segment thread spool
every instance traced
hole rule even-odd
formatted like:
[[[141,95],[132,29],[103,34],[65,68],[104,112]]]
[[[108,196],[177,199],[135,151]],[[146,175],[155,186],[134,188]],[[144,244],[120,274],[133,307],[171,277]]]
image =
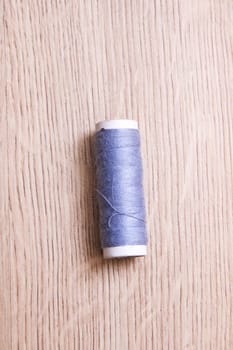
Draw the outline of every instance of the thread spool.
[[[134,256],[145,256],[147,252],[147,241],[145,217],[145,210],[143,188],[142,166],[140,148],[140,139],[137,121],[131,120],[110,120],[100,122],[96,124],[96,138],[95,136],[96,154],[97,195],[99,207],[101,242],[104,258],[116,258]]]

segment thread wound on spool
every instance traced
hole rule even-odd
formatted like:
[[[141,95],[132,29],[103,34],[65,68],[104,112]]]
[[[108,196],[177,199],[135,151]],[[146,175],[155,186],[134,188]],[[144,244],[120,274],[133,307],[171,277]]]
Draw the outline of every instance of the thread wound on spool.
[[[147,242],[145,218],[145,210],[142,177],[142,164],[141,160],[139,131],[137,129],[123,128],[115,129],[103,128],[96,132],[95,142],[96,146],[96,158],[97,194],[99,206],[100,218],[101,244],[104,251],[104,257],[114,257],[142,255],[146,255],[146,246]]]

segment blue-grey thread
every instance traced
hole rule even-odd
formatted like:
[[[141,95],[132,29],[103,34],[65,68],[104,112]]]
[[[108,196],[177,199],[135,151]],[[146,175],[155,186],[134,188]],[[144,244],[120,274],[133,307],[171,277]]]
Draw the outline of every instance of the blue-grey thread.
[[[97,185],[97,193],[99,205],[101,240],[102,247],[112,247],[128,245],[145,245],[147,241],[145,218],[145,210],[142,180],[142,166],[140,148],[140,139],[138,130],[134,129],[102,129],[96,133],[95,143],[96,145],[96,163]]]

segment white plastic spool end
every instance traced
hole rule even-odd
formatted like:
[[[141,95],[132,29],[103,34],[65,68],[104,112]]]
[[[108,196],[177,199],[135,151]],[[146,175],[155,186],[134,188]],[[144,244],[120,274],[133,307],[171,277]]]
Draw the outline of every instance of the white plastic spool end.
[[[96,124],[96,131],[98,131],[102,129],[138,129],[138,122],[135,120],[121,119],[117,119],[119,120],[107,120],[101,121]]]
[[[126,245],[128,246],[123,246],[111,247],[103,248],[103,257],[106,259],[114,258],[129,257],[146,256],[147,254],[147,246],[145,245]]]

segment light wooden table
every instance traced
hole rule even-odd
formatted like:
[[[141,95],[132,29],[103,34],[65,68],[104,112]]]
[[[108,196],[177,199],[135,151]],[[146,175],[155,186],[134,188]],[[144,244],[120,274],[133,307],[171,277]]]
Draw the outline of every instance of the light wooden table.
[[[0,349],[80,350],[124,350],[129,349],[174,350],[233,350],[233,110],[232,99],[233,75],[232,52],[233,18],[232,0],[169,0],[165,1],[89,0],[1,0],[0,5],[0,186]],[[149,241],[148,257],[128,260],[102,261],[98,235],[98,216],[94,191],[94,167],[92,139],[96,120],[122,118],[138,119],[141,131]]]

